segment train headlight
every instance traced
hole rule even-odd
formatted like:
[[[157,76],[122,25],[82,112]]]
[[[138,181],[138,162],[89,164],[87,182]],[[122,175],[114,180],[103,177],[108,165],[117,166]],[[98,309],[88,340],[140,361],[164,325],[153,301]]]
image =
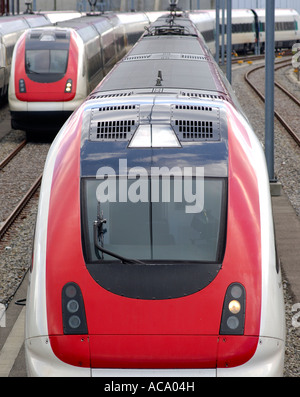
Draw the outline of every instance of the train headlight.
[[[26,93],[26,88],[25,81],[24,79],[20,79],[19,82],[19,92],[22,93]]]
[[[71,93],[72,91],[72,79],[68,79],[66,83],[65,89],[65,93]]]
[[[242,284],[238,283],[232,283],[227,289],[224,300],[221,322],[220,329],[220,334],[225,335],[243,335],[244,331],[245,315],[245,297],[246,299],[245,289]]]
[[[78,285],[74,282],[70,282],[65,285],[62,290],[62,308],[63,326],[64,334],[87,334],[88,332],[85,311],[83,297],[80,289]]]
[[[241,306],[240,302],[236,300],[232,300],[232,302],[231,300],[228,306],[229,310],[232,314],[238,314],[240,312]]]
[[[68,298],[74,298],[77,292],[76,289],[74,285],[70,283],[70,284],[67,285],[65,289],[65,293]]]
[[[76,316],[74,315],[70,317],[68,322],[69,326],[73,329],[75,329],[79,328],[81,324],[81,320],[80,320],[79,316]]]
[[[71,313],[75,313],[77,312],[79,308],[79,304],[76,300],[72,299],[73,300],[68,301],[67,306],[67,310]]]
[[[233,330],[237,329],[239,325],[239,321],[237,317],[233,316],[231,316],[227,319],[227,323],[226,321],[228,327],[232,330]]]

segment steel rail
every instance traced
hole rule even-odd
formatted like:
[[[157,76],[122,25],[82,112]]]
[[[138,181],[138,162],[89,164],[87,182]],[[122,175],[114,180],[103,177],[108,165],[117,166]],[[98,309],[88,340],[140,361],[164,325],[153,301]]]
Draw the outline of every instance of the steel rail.
[[[275,116],[278,120],[284,127],[291,136],[300,147],[300,139],[296,132],[292,129],[289,125],[279,113],[279,112],[275,110],[274,112]],[[265,65],[261,65],[255,68],[254,68],[247,72],[244,76],[245,80],[256,93],[262,100],[263,102],[265,101],[265,97],[255,86],[251,81],[249,77],[250,75],[256,71],[265,67]],[[286,94],[288,95],[290,99],[294,101],[299,107],[300,105],[300,101],[291,94],[289,93],[287,94],[287,90],[283,88],[280,84],[276,83],[274,84],[279,88]],[[279,61],[277,65],[275,65],[275,70],[289,65],[286,62],[286,60],[283,61]],[[278,64],[280,64],[281,65],[277,68]]]
[[[17,148],[12,151],[4,160],[0,162],[0,170],[4,168],[21,150],[27,143],[26,139],[25,141],[24,139],[17,147]]]
[[[18,204],[9,216],[2,224],[0,228],[0,240],[2,239],[5,234],[20,214],[32,197],[38,189],[41,183],[42,177],[42,173],[35,181],[27,192],[25,196],[23,198]]]

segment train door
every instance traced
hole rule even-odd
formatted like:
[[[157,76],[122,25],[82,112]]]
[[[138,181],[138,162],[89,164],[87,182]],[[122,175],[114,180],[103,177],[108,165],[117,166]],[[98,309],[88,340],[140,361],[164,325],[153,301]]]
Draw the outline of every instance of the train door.
[[[260,53],[260,32],[259,21],[258,16],[255,10],[253,9],[251,9],[251,10],[254,15],[254,21],[255,39],[255,46],[254,51],[256,55],[259,55]]]

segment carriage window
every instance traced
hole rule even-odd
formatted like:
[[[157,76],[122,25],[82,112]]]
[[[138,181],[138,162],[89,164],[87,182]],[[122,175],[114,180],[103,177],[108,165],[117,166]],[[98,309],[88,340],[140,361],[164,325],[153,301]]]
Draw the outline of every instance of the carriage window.
[[[123,257],[145,261],[192,261],[210,263],[220,263],[224,252],[226,221],[227,188],[225,179],[217,178],[205,178],[202,186],[203,190],[203,198],[196,202],[197,187],[195,177],[191,178],[191,191],[188,197],[184,183],[179,183],[175,177],[169,179],[168,184],[164,186],[164,182],[161,177],[154,187],[153,180],[147,177],[137,188],[137,181],[117,177],[113,182],[115,186],[110,186],[111,194],[109,198],[109,188],[100,187],[101,181],[90,178],[84,178],[82,182],[82,204],[83,245],[87,262],[106,261],[114,261],[118,259],[98,249],[95,245],[96,237],[99,246],[106,250]],[[97,220],[99,226],[95,237],[95,232],[94,225]],[[159,193],[152,193],[156,185]],[[124,197],[124,185],[128,193]]]

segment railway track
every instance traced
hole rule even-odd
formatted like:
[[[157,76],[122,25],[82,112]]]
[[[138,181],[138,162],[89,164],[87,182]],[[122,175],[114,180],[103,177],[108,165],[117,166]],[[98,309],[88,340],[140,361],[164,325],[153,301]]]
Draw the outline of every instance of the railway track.
[[[39,189],[41,182],[44,164],[51,142],[46,138],[46,143],[41,131],[41,142],[29,142],[24,139],[24,134],[20,131],[16,132],[10,130],[10,123],[5,122],[2,126],[1,150],[0,167],[0,199],[1,203],[0,210],[0,303],[8,307],[9,302],[13,299],[29,268],[32,254],[31,249],[38,203]]]
[[[300,132],[298,127],[300,122],[300,101],[286,89],[282,85],[275,81],[275,110],[274,112],[275,116],[294,140],[300,147]],[[245,74],[245,80],[262,100],[265,101],[264,91],[255,84],[250,77],[252,75],[261,69],[265,68],[265,63],[252,69]],[[275,64],[275,71],[280,69],[291,65],[291,59],[287,60],[280,61]],[[287,100],[289,103],[287,106]]]
[[[24,140],[6,157],[6,158],[0,162],[0,170],[1,170],[17,155],[25,146],[27,142],[28,141]]]
[[[26,206],[29,201],[38,189],[40,185],[42,177],[42,173],[30,187],[23,197],[15,207],[5,221],[1,223],[0,232],[0,240],[1,240],[10,227],[17,218],[22,211]],[[0,170],[3,170],[17,155],[26,145],[28,141],[24,140],[4,159],[0,163]]]
[[[28,203],[32,197],[36,192],[41,184],[42,174],[41,174],[32,185],[30,188],[18,204],[13,210],[6,220],[1,224],[0,231],[0,240],[1,240],[10,227],[14,222]]]

